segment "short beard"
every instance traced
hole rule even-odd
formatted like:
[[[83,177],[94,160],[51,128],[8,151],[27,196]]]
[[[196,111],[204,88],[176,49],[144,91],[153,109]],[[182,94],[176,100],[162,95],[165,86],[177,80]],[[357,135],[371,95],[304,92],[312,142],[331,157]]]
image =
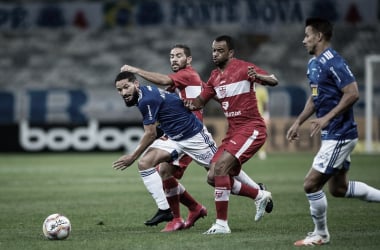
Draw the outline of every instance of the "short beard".
[[[129,101],[125,101],[127,100],[123,99],[127,107],[135,106],[138,102],[138,100],[139,96],[138,91],[135,91],[133,94],[133,96],[131,100]]]

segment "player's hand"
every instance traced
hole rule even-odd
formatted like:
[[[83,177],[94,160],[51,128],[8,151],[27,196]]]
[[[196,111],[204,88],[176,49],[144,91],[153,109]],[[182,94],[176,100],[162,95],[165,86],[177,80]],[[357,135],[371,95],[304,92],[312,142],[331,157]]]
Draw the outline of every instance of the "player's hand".
[[[135,67],[134,67],[126,64],[122,66],[120,70],[121,72],[125,71],[133,73],[137,73],[138,69]]]
[[[199,109],[198,107],[197,109],[197,107],[193,105],[193,100],[187,99],[183,99],[184,106],[188,109],[192,111]]]
[[[132,165],[135,160],[131,155],[125,155],[121,157],[117,160],[118,161],[113,162],[113,168],[117,170],[123,170]]]
[[[316,134],[318,133],[327,126],[328,122],[328,121],[323,118],[325,117],[320,117],[322,118],[313,119],[309,122],[311,122],[310,133],[310,137],[312,137]]]
[[[298,124],[293,124],[289,129],[286,136],[287,140],[291,142],[295,140],[298,140],[299,138],[298,128],[299,128]]]
[[[248,66],[248,72],[247,72],[249,79],[250,77],[253,81],[255,80],[257,76],[257,72],[256,71],[252,66]]]

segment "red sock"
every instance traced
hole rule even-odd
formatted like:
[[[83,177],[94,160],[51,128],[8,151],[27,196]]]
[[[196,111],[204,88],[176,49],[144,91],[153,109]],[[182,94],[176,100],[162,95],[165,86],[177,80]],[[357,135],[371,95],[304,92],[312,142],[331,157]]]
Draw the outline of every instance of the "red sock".
[[[241,189],[238,195],[249,197],[253,199],[255,199],[257,197],[259,190],[247,185],[242,183]]]
[[[228,176],[215,176],[215,203],[217,216],[217,219],[226,220],[227,220],[228,214],[228,205],[229,197],[231,190],[230,177]]]
[[[191,211],[195,210],[197,207],[198,203],[186,190],[181,194],[179,196],[179,201]]]
[[[173,177],[170,178],[163,181],[163,187],[165,191],[167,200],[172,211],[174,218],[179,218],[180,216],[180,207],[179,203],[178,186],[178,181]]]
[[[255,199],[259,192],[259,190],[255,188],[241,182],[231,177],[230,180],[231,184],[232,185],[230,186],[235,188],[240,186],[240,189],[239,189],[237,194],[236,193],[237,190],[235,190],[234,194],[242,196],[248,197],[254,199]]]

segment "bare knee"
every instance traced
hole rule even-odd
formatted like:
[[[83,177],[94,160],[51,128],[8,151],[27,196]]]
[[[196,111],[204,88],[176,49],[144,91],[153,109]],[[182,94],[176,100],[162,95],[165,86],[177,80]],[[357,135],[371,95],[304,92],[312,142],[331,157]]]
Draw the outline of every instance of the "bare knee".
[[[207,183],[211,186],[215,187],[214,176],[214,175],[209,172],[207,176]]]
[[[329,185],[329,190],[330,194],[334,197],[345,197],[345,195],[347,191],[347,187],[343,186],[339,186]]]
[[[172,176],[174,171],[176,167],[172,165],[165,162],[163,163],[161,163],[159,167],[159,173],[162,179],[166,179]]]
[[[324,186],[324,182],[320,182],[320,180],[314,178],[310,178],[306,177],[304,181],[304,189],[305,193],[309,194],[312,193],[318,192],[318,191],[322,190],[323,186]]]
[[[147,170],[149,167],[148,168],[148,163],[145,159],[144,161],[144,158],[140,158],[137,164],[139,171]]]
[[[323,189],[324,186],[329,179],[330,177],[329,175],[325,175],[320,173],[312,168],[311,168],[304,180],[304,191],[308,194],[317,192]]]
[[[307,194],[317,192],[318,190],[315,185],[312,181],[306,178],[305,178],[303,187],[306,194],[307,192]]]

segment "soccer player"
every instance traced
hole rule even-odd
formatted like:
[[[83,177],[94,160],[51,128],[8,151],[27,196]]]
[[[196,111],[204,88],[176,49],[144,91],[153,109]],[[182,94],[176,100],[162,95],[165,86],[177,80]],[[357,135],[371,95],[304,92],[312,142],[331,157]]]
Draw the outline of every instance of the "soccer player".
[[[264,86],[260,85],[256,85],[256,88],[255,93],[256,91],[257,104],[259,111],[263,118],[267,128],[267,131],[270,124],[270,120],[269,101],[269,94],[268,89]],[[266,152],[265,143],[260,149],[258,152],[258,156],[260,160],[265,160],[267,156]]]
[[[195,110],[201,108],[212,98],[216,97],[221,106],[228,121],[228,131],[213,159],[208,176],[208,182],[215,186],[215,192],[216,222],[203,234],[224,234],[232,232],[229,227],[227,218],[229,197],[231,193],[249,197],[255,200],[256,206],[256,210],[255,221],[259,221],[264,214],[267,205],[271,198],[270,192],[239,183],[232,177],[238,174],[241,170],[242,164],[249,160],[259,149],[264,144],[266,137],[266,128],[265,123],[257,108],[257,103],[255,93],[255,84],[275,86],[279,83],[274,75],[269,75],[266,71],[251,63],[234,58],[234,46],[233,39],[229,36],[220,36],[215,39],[212,44],[212,52],[213,60],[217,68],[211,72],[211,76],[199,95],[194,100],[185,100],[185,105],[191,110]]]
[[[169,55],[171,68],[174,73],[167,75],[149,71],[129,65],[123,65],[120,71],[127,71],[136,74],[153,83],[161,86],[165,86],[170,92],[178,93],[181,99],[191,99],[200,94],[203,83],[199,75],[191,65],[192,61],[191,49],[187,45],[181,44],[177,44],[172,47]],[[163,179],[163,185],[166,192],[167,198],[174,215],[173,220],[168,223],[164,230],[166,232],[190,228],[200,218],[207,215],[206,208],[194,200],[184,188],[181,184],[176,181],[174,177],[180,179],[187,167],[192,161],[191,157],[185,155],[180,159],[173,162],[170,167],[176,168],[174,176],[166,176],[161,167],[160,174]],[[261,187],[242,171],[236,178],[240,181],[247,184]],[[189,209],[189,214],[184,224],[180,214],[180,210],[179,201]],[[202,110],[194,110],[193,112],[200,121],[203,121],[203,114]],[[170,163],[160,163],[166,165]],[[268,207],[269,210],[273,209]]]
[[[123,170],[132,165],[135,160],[142,156],[138,162],[138,167],[145,186],[154,198],[159,209],[155,216],[144,224],[151,225],[155,225],[164,221],[171,221],[173,217],[170,207],[165,195],[161,178],[154,167],[161,163],[174,161],[181,158],[185,154],[189,156],[193,159],[200,165],[208,168],[211,159],[216,151],[216,146],[214,140],[198,118],[192,113],[185,108],[181,99],[175,94],[153,86],[140,86],[138,81],[133,73],[122,71],[116,78],[115,82],[116,88],[128,107],[137,105],[143,117],[144,131],[144,135],[136,149],[130,154],[121,157],[113,163],[113,168]],[[175,169],[168,164],[164,164],[159,167],[165,172],[168,180],[173,174]],[[157,132],[157,123],[168,138],[156,140]]]
[[[164,162],[159,165],[169,165],[164,168],[158,168],[163,181],[163,186],[174,217],[172,221],[168,222],[163,231],[168,232],[192,227],[197,220],[202,217],[207,216],[207,208],[196,201],[176,179],[181,179],[185,170],[192,160],[191,156],[186,155],[170,163]],[[191,65],[192,59],[191,50],[187,45],[177,44],[172,47],[169,54],[171,68],[173,73],[168,75],[144,70],[130,65],[123,65],[120,71],[127,71],[138,75],[155,84],[166,87],[168,91],[178,93],[180,98],[193,98],[201,91],[201,87],[203,83],[199,75]],[[188,216],[185,222],[182,219],[180,213],[180,202],[186,206],[189,210]],[[201,109],[193,112],[200,121],[203,121],[203,115]],[[173,168],[172,171],[175,171],[174,175],[167,175],[167,171],[163,170],[168,168]]]
[[[358,140],[357,126],[354,120],[353,104],[359,99],[358,87],[354,76],[343,58],[331,47],[330,42],[333,32],[332,24],[326,20],[318,18],[307,18],[305,25],[305,36],[303,40],[303,44],[310,55],[313,55],[308,64],[307,75],[309,82],[311,94],[306,103],[304,108],[288,131],[286,136],[289,141],[299,140],[299,127],[310,117],[315,114],[316,118],[310,119],[310,137],[321,132],[321,146],[313,161],[312,165],[304,180],[304,190],[310,205],[310,212],[314,225],[314,231],[309,233],[304,239],[295,242],[294,246],[311,246],[329,243],[330,237],[327,225],[327,200],[323,189],[324,185],[328,183],[330,193],[335,197],[358,198],[365,201],[380,202],[380,190],[376,189],[358,181],[349,181],[347,174],[349,170],[351,161],[350,156]]]

